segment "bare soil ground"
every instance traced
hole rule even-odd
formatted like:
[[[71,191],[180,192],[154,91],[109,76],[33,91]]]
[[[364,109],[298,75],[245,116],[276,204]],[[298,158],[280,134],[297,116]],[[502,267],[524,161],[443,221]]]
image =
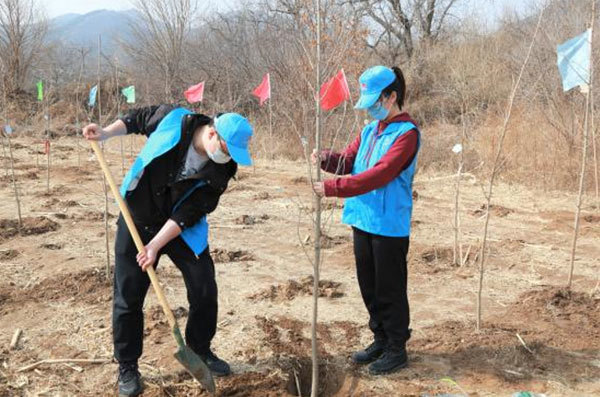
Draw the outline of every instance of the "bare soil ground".
[[[408,346],[411,364],[405,370],[385,377],[370,377],[365,368],[352,366],[348,355],[370,342],[366,313],[359,292],[354,269],[350,228],[339,223],[343,201],[326,199],[325,230],[318,335],[321,357],[321,395],[326,396],[416,396],[458,392],[472,396],[508,396],[515,391],[528,390],[555,396],[600,396],[600,214],[589,205],[584,209],[572,291],[566,290],[575,197],[564,192],[542,192],[500,182],[492,210],[489,259],[484,282],[482,331],[475,332],[475,300],[478,276],[477,251],[484,216],[481,180],[465,178],[461,207],[461,224],[466,264],[453,266],[453,176],[418,174],[415,184],[414,226],[409,257],[409,289],[413,334]],[[117,364],[44,364],[34,369],[18,372],[22,367],[44,359],[73,358],[112,358],[111,327],[112,280],[105,277],[106,247],[103,215],[104,201],[101,172],[89,149],[82,151],[80,167],[75,138],[61,138],[54,142],[49,194],[46,190],[45,157],[37,159],[36,140],[15,138],[16,167],[25,225],[19,233],[11,179],[0,169],[0,396],[115,396]],[[233,365],[234,376],[217,380],[219,396],[309,396],[310,381],[311,255],[312,206],[305,165],[299,162],[259,161],[255,168],[242,169],[211,218],[210,244],[216,264],[220,307],[214,350]],[[144,396],[201,396],[206,395],[173,359],[174,345],[155,296],[151,291],[146,299],[145,348],[140,367],[147,387]],[[165,256],[158,271],[169,300],[182,326],[188,317],[185,287],[175,266]],[[107,153],[114,175],[120,180],[122,173],[118,140],[107,145]],[[111,263],[118,209],[109,198]],[[15,350],[8,347],[17,328],[24,332]],[[143,140],[135,139],[135,148],[141,147]]]

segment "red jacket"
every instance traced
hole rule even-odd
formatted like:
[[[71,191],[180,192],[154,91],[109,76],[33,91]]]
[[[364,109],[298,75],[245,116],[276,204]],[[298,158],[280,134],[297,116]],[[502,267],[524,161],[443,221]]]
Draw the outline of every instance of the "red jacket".
[[[325,197],[350,197],[357,196],[382,187],[386,185],[394,179],[405,169],[410,165],[418,149],[418,133],[417,129],[412,129],[398,138],[388,151],[373,167],[366,171],[352,176],[331,179],[324,182]],[[345,149],[341,153],[325,150],[321,153],[322,158],[321,167],[324,171],[338,175],[346,175],[351,173],[356,156],[361,143],[361,133],[355,140]],[[391,122],[406,121],[416,124],[407,113],[403,113],[386,122],[379,121],[377,137]],[[375,141],[364,144],[374,145]]]

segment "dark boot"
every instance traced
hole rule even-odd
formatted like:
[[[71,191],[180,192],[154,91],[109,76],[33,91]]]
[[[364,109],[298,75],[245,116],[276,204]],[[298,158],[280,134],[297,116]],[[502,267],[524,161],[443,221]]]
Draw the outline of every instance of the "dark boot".
[[[391,373],[396,371],[407,366],[408,362],[406,350],[405,348],[399,348],[397,349],[388,349],[382,354],[380,358],[371,364],[368,368],[370,375],[381,375]]]
[[[353,353],[352,357],[352,361],[357,364],[367,364],[372,362],[379,358],[383,353],[388,342],[384,340],[376,340],[363,350]]]
[[[135,396],[140,395],[143,389],[141,382],[141,377],[138,368],[137,362],[124,362],[119,364],[119,376],[118,380],[119,392],[119,396]]]
[[[220,377],[227,376],[231,374],[231,368],[227,362],[217,357],[212,351],[208,350],[209,351],[203,354],[199,354],[200,358],[204,361],[213,374]]]

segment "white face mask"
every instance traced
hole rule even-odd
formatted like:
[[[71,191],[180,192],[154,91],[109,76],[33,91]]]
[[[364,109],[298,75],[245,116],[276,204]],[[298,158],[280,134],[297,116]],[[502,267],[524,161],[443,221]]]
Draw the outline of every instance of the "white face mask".
[[[231,156],[228,155],[223,152],[220,146],[220,144],[218,144],[216,149],[214,153],[207,151],[207,154],[212,161],[219,164],[223,164],[227,163],[231,160]]]

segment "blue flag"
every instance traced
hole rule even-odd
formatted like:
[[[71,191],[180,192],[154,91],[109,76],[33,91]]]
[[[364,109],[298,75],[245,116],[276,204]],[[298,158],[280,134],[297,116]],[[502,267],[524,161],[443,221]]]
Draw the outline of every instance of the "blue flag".
[[[96,102],[97,90],[97,85],[94,85],[90,91],[89,96],[89,105],[90,107],[94,107]]]
[[[557,53],[558,57],[557,62],[559,70],[562,80],[563,90],[566,91],[578,86],[585,86],[589,84],[590,78],[591,40],[591,29],[588,29],[586,32],[569,40],[564,43],[557,46]]]

